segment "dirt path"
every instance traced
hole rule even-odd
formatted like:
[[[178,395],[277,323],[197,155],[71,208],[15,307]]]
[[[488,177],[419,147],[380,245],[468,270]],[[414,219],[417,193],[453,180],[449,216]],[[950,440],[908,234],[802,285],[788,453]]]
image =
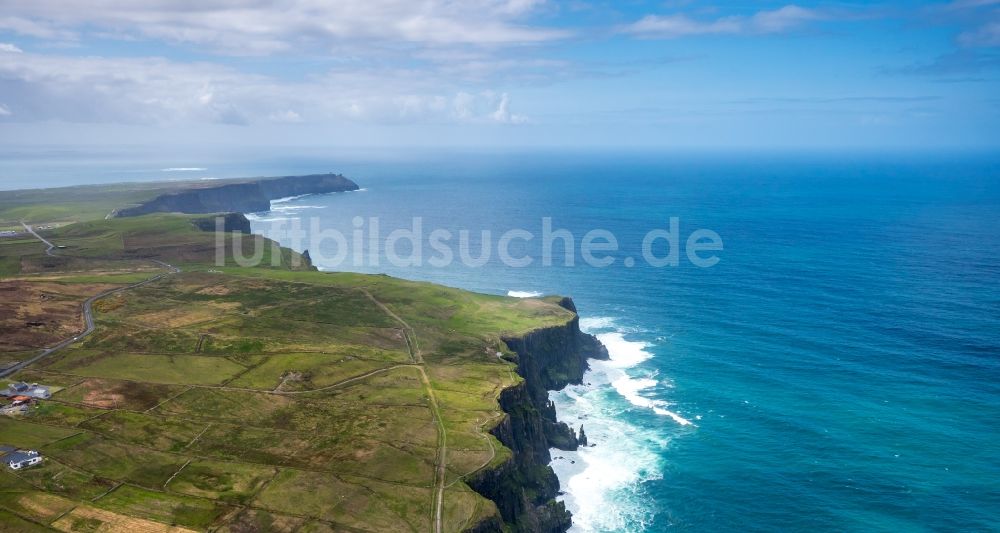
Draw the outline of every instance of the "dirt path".
[[[46,254],[50,256],[54,256],[55,255],[52,251],[56,246],[44,238],[39,235],[31,226],[21,221],[21,224],[29,233],[48,246],[46,250]]]
[[[326,391],[337,388],[356,381],[362,380],[377,374],[400,368],[415,368],[419,369],[421,367],[409,364],[402,364],[378,369],[337,382],[333,384],[317,388],[297,391],[283,391],[279,390],[267,391],[262,391],[258,389],[238,388],[225,387],[223,386],[209,388],[217,388],[233,390],[238,390],[258,392],[266,392],[281,395],[290,395],[303,394]]]
[[[404,320],[383,303],[375,298],[368,290],[361,288],[359,290],[377,306],[384,312],[396,321],[403,326],[403,334],[412,361],[417,364],[423,364],[424,362],[420,353],[419,346],[413,328]]]
[[[490,464],[496,457],[496,448],[489,436],[483,429],[487,424],[494,420],[494,418],[488,418],[484,423],[477,425],[477,432],[486,442],[490,450],[490,457],[479,466],[459,476],[450,483],[446,485],[446,489],[463,480],[468,476],[481,470]]]
[[[438,433],[438,451],[436,460],[435,479],[436,488],[433,505],[434,527],[435,533],[441,533],[442,529],[443,501],[446,477],[447,437],[446,431],[433,388],[424,368],[424,362],[420,353],[418,341],[413,328],[403,319],[365,289],[360,289],[368,298],[403,327],[403,333],[411,358],[419,372],[430,402]]]

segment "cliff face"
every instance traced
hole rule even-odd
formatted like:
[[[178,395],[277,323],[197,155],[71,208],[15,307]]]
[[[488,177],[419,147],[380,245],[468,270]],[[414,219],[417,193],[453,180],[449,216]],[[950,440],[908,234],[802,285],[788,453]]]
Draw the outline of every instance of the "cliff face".
[[[324,174],[322,175],[294,176],[278,178],[270,178],[246,182],[224,184],[214,187],[194,188],[159,196],[138,206],[122,209],[115,215],[121,217],[136,216],[158,212],[175,212],[195,214],[204,213],[235,212],[254,212],[269,210],[271,200],[290,196],[358,190],[357,184],[341,175]]]
[[[235,232],[251,234],[251,224],[244,214],[240,213],[225,213],[212,217],[200,218],[192,220],[192,223],[202,231],[215,231],[220,230],[226,232]]]
[[[607,352],[597,339],[580,331],[577,317],[562,326],[540,329],[518,337],[505,338],[504,342],[518,355],[518,373],[525,379],[520,385],[503,390],[498,401],[507,415],[491,432],[502,443],[513,451],[511,459],[496,468],[481,471],[467,481],[471,488],[495,502],[504,522],[512,531],[558,533],[566,531],[571,525],[570,514],[562,503],[554,500],[559,490],[558,478],[548,464],[551,460],[549,448],[576,449],[578,440],[573,430],[563,423],[557,421],[555,407],[548,399],[548,390],[558,390],[572,383],[580,383],[587,368],[587,358],[607,358]],[[500,531],[500,525],[489,521],[475,525],[474,531]],[[565,299],[559,304],[576,312],[571,300]]]
[[[249,239],[252,232],[251,223],[243,213],[221,213],[205,217],[191,219],[191,223],[200,230],[208,232],[230,232],[246,234]],[[313,264],[308,250],[305,250],[300,254],[289,248],[278,247],[277,243],[259,236],[259,238],[269,242],[280,250],[280,264],[285,265],[294,270],[302,270],[313,271],[318,270]],[[223,240],[228,250],[226,254],[231,253],[229,238]],[[212,254],[217,254],[219,249],[211,249]]]

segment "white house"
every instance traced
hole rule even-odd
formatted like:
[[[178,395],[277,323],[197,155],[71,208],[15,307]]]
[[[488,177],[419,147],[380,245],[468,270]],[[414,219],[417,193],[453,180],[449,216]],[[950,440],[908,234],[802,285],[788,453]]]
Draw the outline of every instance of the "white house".
[[[39,452],[32,450],[19,450],[11,453],[4,457],[3,460],[12,470],[17,470],[40,463],[43,459]]]

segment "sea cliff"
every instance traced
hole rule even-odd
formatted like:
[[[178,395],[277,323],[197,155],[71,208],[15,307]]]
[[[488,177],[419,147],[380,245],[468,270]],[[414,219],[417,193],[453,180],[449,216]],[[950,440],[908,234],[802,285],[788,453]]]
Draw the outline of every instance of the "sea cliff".
[[[513,452],[506,461],[473,474],[465,480],[472,489],[495,503],[499,514],[488,517],[466,529],[477,533],[512,531],[519,532],[562,533],[571,527],[571,515],[564,504],[555,500],[559,492],[559,481],[551,467],[550,448],[573,450],[586,443],[586,438],[564,423],[557,420],[555,407],[548,398],[548,391],[561,389],[569,384],[580,383],[591,358],[607,359],[607,351],[596,338],[581,331],[574,303],[568,298],[556,298],[549,301],[574,313],[572,318],[560,325],[537,328],[525,334],[501,338],[515,359],[521,382],[500,392],[498,402],[505,415],[489,432]],[[118,216],[133,216],[162,211],[192,213],[226,213],[220,228],[218,216],[194,220],[196,226],[205,231],[219,230],[251,233],[250,223],[242,213],[268,210],[272,199],[305,194],[357,190],[357,184],[339,175],[315,175],[260,180],[187,190],[161,195],[141,205],[119,211]],[[308,269],[313,269],[307,251],[302,251]]]
[[[512,531],[556,533],[565,531],[571,526],[571,517],[564,504],[554,499],[559,491],[559,482],[550,465],[550,448],[576,449],[579,440],[572,428],[557,420],[555,408],[548,398],[548,391],[561,389],[569,384],[581,382],[589,358],[608,358],[607,351],[596,338],[580,331],[578,316],[561,326],[541,328],[520,336],[504,338],[504,342],[516,355],[518,372],[525,380],[501,392],[499,402],[506,415],[490,432],[513,453],[510,459],[496,467],[483,470],[466,480],[469,486],[496,504],[503,523],[494,517],[474,525],[470,530],[479,533],[503,531],[504,525]],[[565,308],[576,313],[572,300],[565,298],[557,302]]]
[[[304,176],[292,176],[232,182],[186,189],[157,196],[136,206],[124,208],[118,211],[116,216],[122,217],[137,216],[160,212],[174,212],[194,214],[230,212],[250,213],[269,210],[271,200],[285,197],[357,190],[357,184],[341,175],[335,174],[317,174]]]

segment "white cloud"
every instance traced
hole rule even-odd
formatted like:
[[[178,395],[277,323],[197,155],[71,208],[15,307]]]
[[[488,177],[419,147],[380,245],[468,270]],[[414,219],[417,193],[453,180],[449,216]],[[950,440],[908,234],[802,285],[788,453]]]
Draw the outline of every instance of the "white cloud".
[[[197,2],[165,2],[158,0],[92,0],[84,3],[61,0],[33,0],[29,2],[13,2],[3,7],[7,16],[0,18],[0,29],[42,38],[65,39],[74,37],[85,31],[100,31],[103,36],[144,37],[173,42],[210,46],[224,52],[240,54],[268,54],[302,48],[328,50],[346,42],[388,42],[430,45],[503,45],[529,43],[558,39],[568,35],[564,30],[524,25],[521,19],[543,2],[539,0],[343,0],[282,0],[275,2],[235,2],[231,0],[204,0]]]
[[[457,90],[428,75],[426,70],[361,67],[333,70],[305,81],[289,81],[243,72],[211,63],[180,63],[161,58],[114,58],[59,56],[24,53],[12,54],[0,63],[0,90],[9,104],[17,107],[20,121],[59,120],[77,122],[152,124],[212,123],[232,124],[317,122],[424,123],[437,121],[522,123],[526,118],[510,112],[510,97],[485,90]]]
[[[509,105],[510,101],[508,93],[503,93],[500,97],[500,99],[496,109],[493,113],[492,116],[495,121],[502,123],[519,124],[527,122],[527,118],[521,115],[513,114],[509,111]]]
[[[452,104],[455,117],[462,120],[467,120],[472,118],[473,116],[476,97],[471,94],[464,92],[460,92],[455,95]]]
[[[759,33],[779,33],[793,30],[809,22],[825,19],[824,15],[817,11],[800,7],[795,5],[787,5],[776,10],[759,12],[750,17],[746,25],[750,32]]]
[[[965,46],[974,47],[993,47],[1000,46],[1000,20],[993,20],[975,29],[961,33],[958,38],[960,43]]]
[[[272,112],[268,117],[272,122],[291,123],[296,123],[303,122],[302,117],[296,112],[292,110],[283,110],[285,111]]]
[[[0,16],[0,30],[7,30],[22,35],[44,39],[57,40],[72,40],[78,37],[76,32],[60,28],[47,22],[32,20],[29,18],[13,16]],[[5,5],[4,10],[9,13],[13,13],[16,7],[27,7],[22,5]]]
[[[778,9],[767,11],[760,11],[750,16],[730,16],[707,20],[694,19],[683,14],[662,16],[649,15],[636,22],[620,28],[621,32],[647,38],[670,39],[689,36],[708,35],[774,34],[787,32],[798,28],[809,22],[822,19],[826,17],[818,11],[793,5],[787,5]]]
[[[740,29],[739,23],[730,17],[707,22],[700,22],[683,15],[660,16],[649,15],[636,22],[623,28],[624,32],[646,37],[673,38],[696,35],[727,33],[738,33]]]
[[[4,105],[0,103],[0,116],[9,116],[12,114],[10,110]]]
[[[515,14],[522,14],[530,11],[545,3],[545,0],[508,0],[500,4],[499,10],[504,13]]]
[[[4,43],[0,43],[0,53],[21,53],[24,51],[14,44]]]
[[[946,9],[954,10],[971,9],[996,5],[1000,5],[1000,0],[956,0],[943,7]]]
[[[955,0],[946,4],[937,4],[929,7],[924,10],[926,17],[938,24],[947,24],[954,25],[960,28],[955,40],[959,46],[970,48],[989,47],[1000,47],[1000,0]]]

